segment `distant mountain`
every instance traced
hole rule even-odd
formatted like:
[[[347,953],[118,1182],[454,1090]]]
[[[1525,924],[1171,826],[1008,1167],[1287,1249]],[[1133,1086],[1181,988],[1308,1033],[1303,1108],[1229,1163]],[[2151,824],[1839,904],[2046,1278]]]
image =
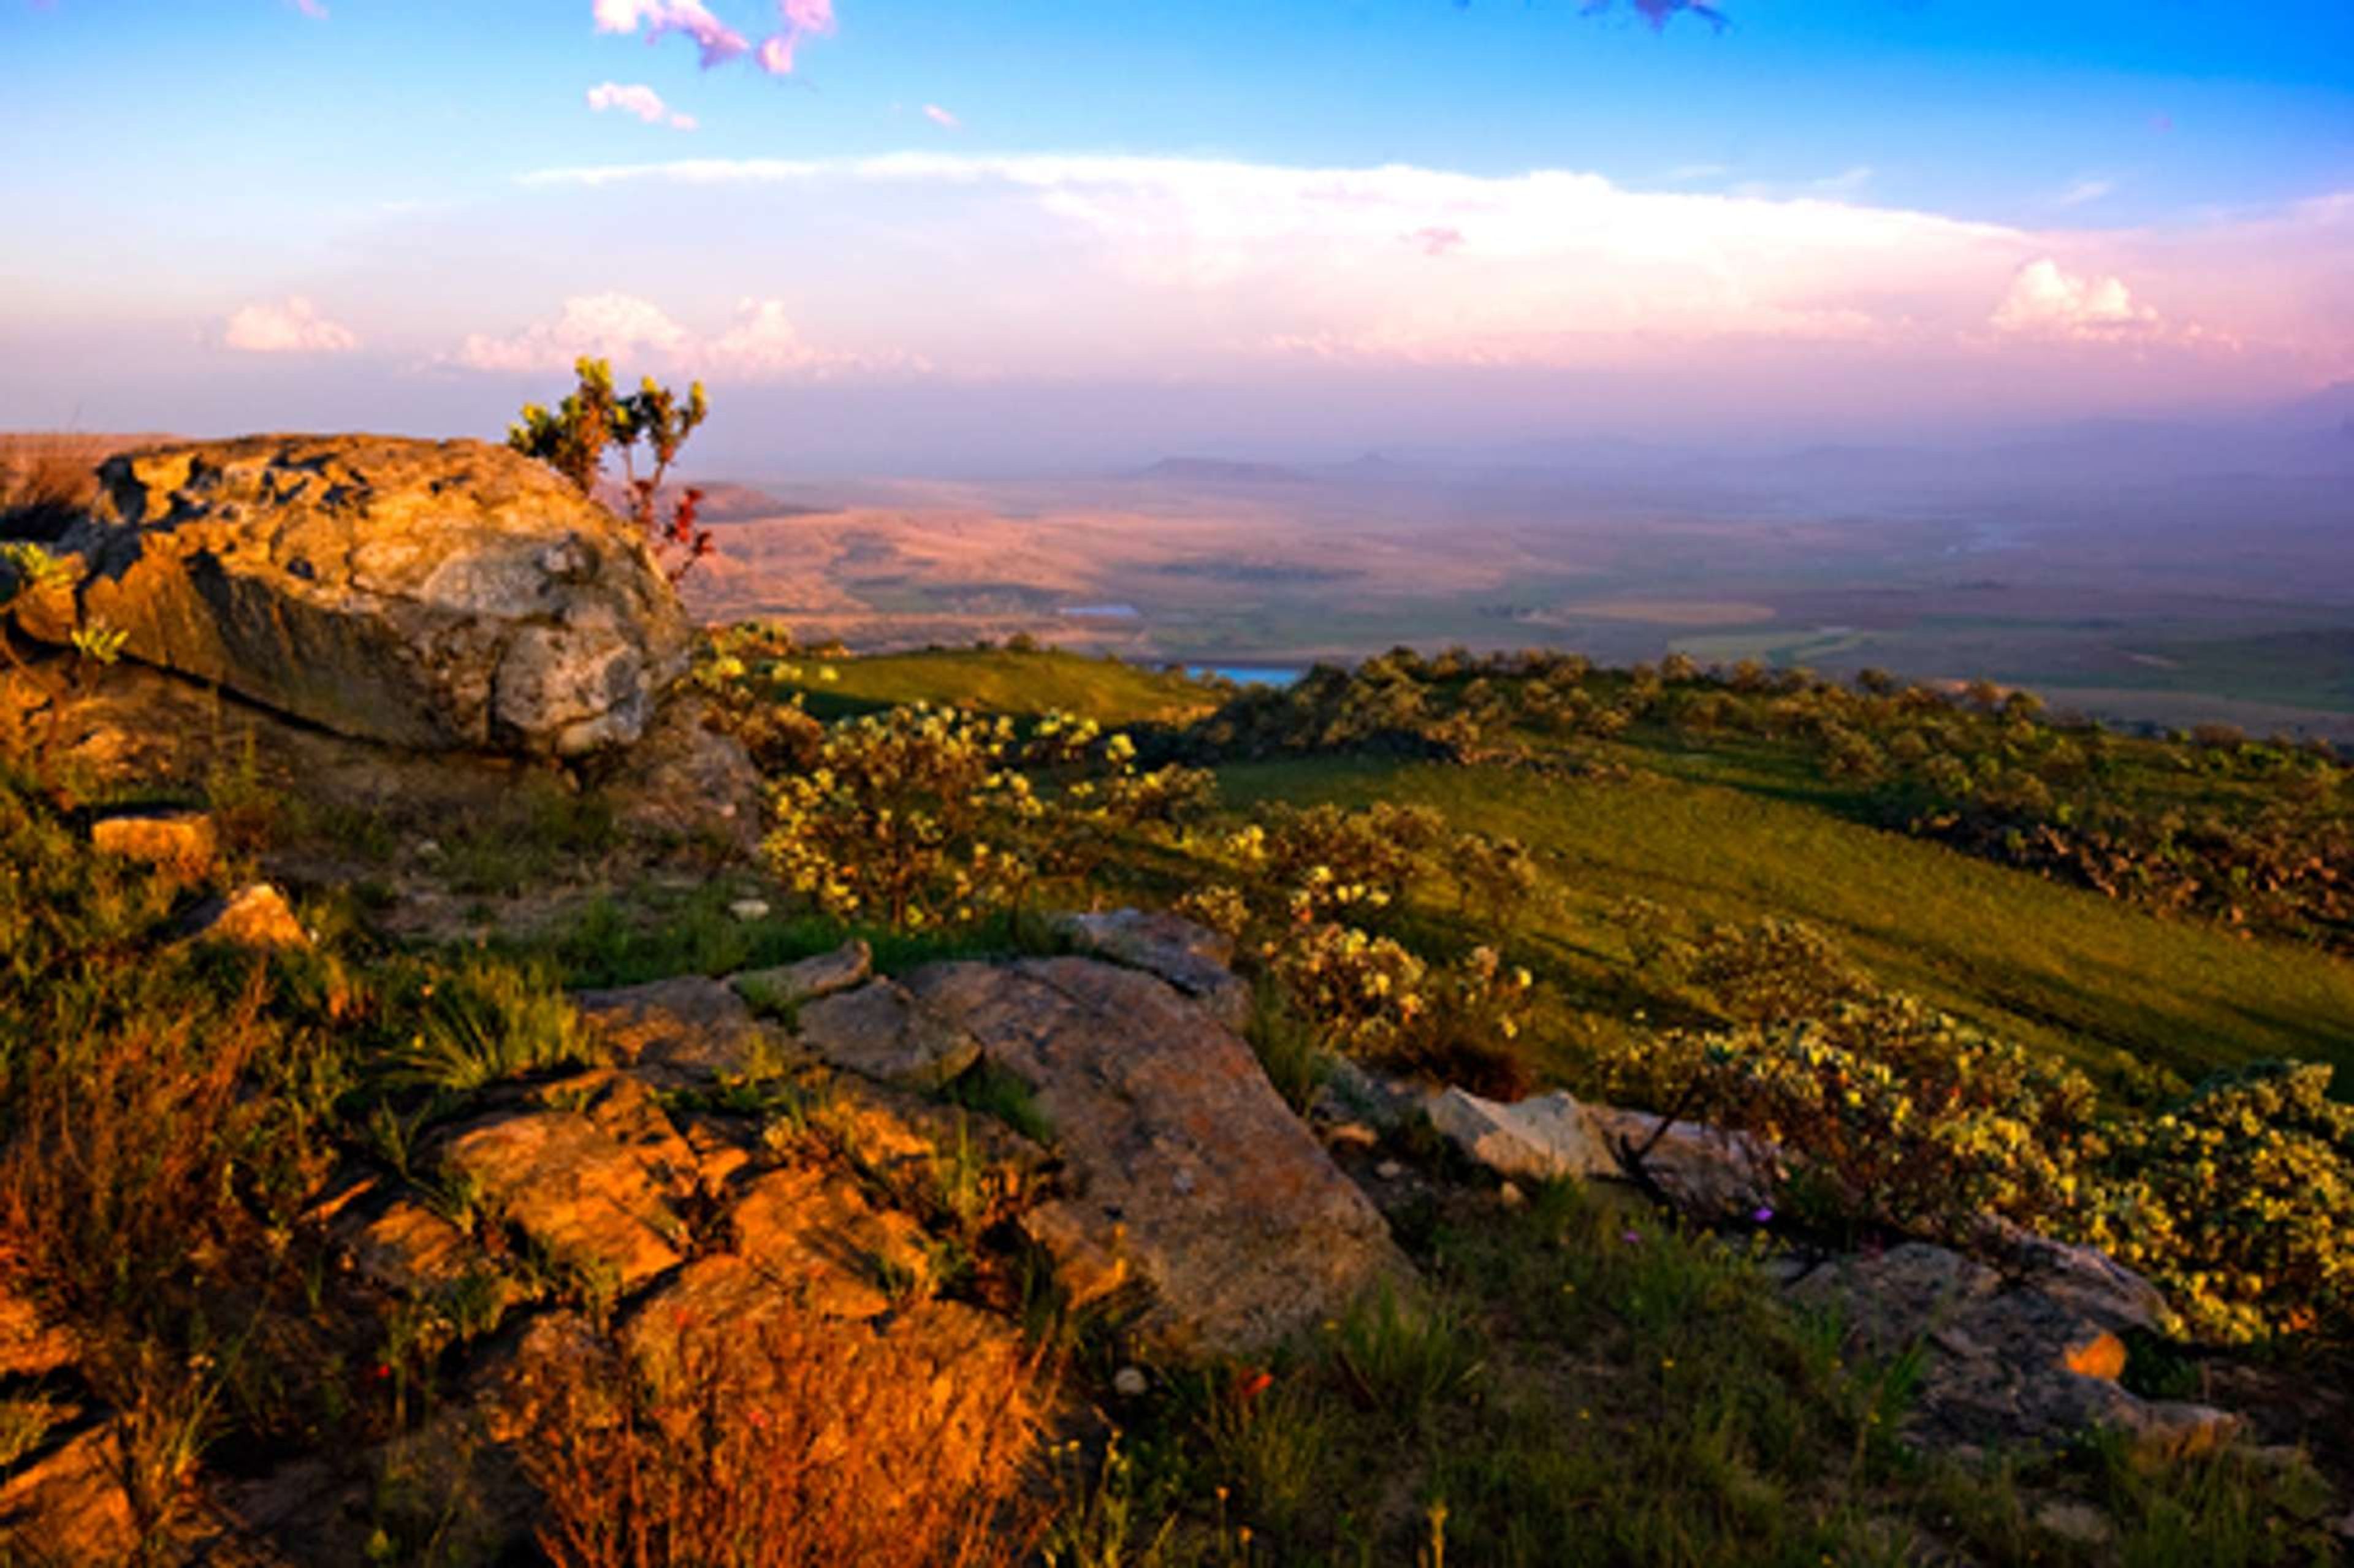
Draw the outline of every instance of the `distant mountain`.
[[[1188,456],[1166,458],[1140,471],[1135,477],[1149,480],[1178,481],[1186,482],[1235,484],[1310,483],[1311,476],[1300,471],[1276,464]]]

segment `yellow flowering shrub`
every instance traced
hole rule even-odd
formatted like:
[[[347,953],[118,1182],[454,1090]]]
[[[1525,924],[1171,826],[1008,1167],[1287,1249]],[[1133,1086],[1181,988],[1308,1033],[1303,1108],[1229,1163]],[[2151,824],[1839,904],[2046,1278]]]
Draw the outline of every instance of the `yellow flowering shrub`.
[[[1053,714],[1026,732],[1004,715],[990,718],[918,704],[843,720],[825,729],[812,746],[805,770],[785,773],[772,783],[766,857],[781,881],[837,918],[883,920],[900,929],[965,923],[1021,902],[1041,878],[1084,876],[1120,834],[1172,822],[1207,802],[1212,786],[1209,775],[1178,767],[1140,772],[1131,743],[1088,722]]]
[[[2131,1121],[2115,1129],[2101,1196],[2082,1236],[2158,1280],[2188,1329],[2201,1337],[2228,1342],[2354,1320],[2354,1107],[2327,1097],[2333,1069],[2327,1064],[2267,1063],[2211,1079],[2170,1114]]]

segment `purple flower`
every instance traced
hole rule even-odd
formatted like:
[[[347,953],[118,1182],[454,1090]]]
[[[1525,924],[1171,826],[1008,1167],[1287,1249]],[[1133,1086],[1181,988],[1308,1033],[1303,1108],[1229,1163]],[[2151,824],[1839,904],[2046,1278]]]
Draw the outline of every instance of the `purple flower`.
[[[1636,1245],[1641,1243],[1642,1237],[1640,1231],[1630,1228],[1622,1233],[1621,1240],[1628,1245]]]
[[[1762,1205],[1753,1211],[1751,1217],[1755,1223],[1760,1225],[1770,1224],[1775,1217],[1775,1212],[1771,1206]]]

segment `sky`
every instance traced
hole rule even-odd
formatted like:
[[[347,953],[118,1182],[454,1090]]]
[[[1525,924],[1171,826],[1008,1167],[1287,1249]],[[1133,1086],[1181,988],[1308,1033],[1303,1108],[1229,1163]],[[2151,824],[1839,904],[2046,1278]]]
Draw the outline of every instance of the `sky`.
[[[2354,376],[2354,5],[2333,0],[0,0],[0,427],[190,432],[336,427],[495,436],[520,402],[559,393],[577,355],[712,390],[705,461],[758,473],[1084,469],[1186,450],[1281,457],[1579,435],[1670,442],[1917,440],[2105,418],[2259,410]]]

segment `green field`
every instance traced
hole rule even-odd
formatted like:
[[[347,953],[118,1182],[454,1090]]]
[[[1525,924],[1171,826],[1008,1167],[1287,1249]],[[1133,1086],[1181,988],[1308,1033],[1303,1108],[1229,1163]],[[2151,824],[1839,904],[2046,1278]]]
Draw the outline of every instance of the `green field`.
[[[1773,743],[1728,736],[1705,743],[1638,727],[1605,750],[1627,778],[1553,779],[1520,770],[1340,758],[1230,764],[1218,768],[1222,800],[1235,813],[1257,801],[1427,804],[1458,827],[1517,838],[1538,853],[1546,882],[1522,940],[1556,999],[1536,1049],[1540,1068],[1574,1080],[1582,1045],[1625,1036],[1637,1012],[1652,1023],[1673,1016],[1674,1003],[1636,970],[1612,911],[1623,899],[1644,898],[1699,926],[1781,915],[1827,930],[1875,977],[2005,1036],[2056,1053],[2114,1083],[2140,1063],[2194,1079],[2213,1067],[2275,1055],[2329,1060],[2354,1069],[2354,963],[2288,941],[2254,939],[2195,918],[2168,916],[1855,821],[1852,799]],[[843,661],[836,682],[810,694],[812,713],[918,699],[1024,714],[1058,706],[1118,725],[1150,722],[1209,701],[1209,687],[1109,661],[1057,653],[946,652]],[[1440,948],[1477,940],[1443,904],[1413,912],[1423,934]],[[1206,863],[1179,872],[1185,880],[1215,874]]]
[[[842,660],[830,665],[834,680],[813,680],[804,687],[805,705],[813,715],[824,720],[860,711],[925,701],[1025,717],[1056,710],[1113,725],[1175,719],[1215,705],[1214,690],[1181,674],[1165,674],[1114,659],[993,650],[947,650]]]

